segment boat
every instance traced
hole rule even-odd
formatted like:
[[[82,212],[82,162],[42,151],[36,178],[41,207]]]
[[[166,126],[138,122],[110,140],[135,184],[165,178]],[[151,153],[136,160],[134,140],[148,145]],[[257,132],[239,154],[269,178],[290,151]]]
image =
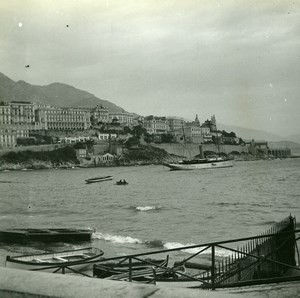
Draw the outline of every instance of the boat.
[[[117,185],[128,185],[128,182],[124,180],[119,180],[121,181],[117,181],[116,184]]]
[[[166,274],[158,276],[155,280],[155,284],[160,287],[167,287],[194,288],[198,288],[203,282],[203,276],[200,272],[211,270],[211,265],[202,264],[198,263],[181,261],[183,262],[175,262],[173,266],[170,271]],[[196,269],[195,273],[192,269]]]
[[[161,287],[175,287],[188,288],[199,287],[202,283],[199,274],[192,275],[186,271],[185,266],[175,267],[170,268],[162,262],[160,265],[152,266],[149,265],[145,266],[138,266],[140,267],[133,266],[131,273],[129,278],[129,272],[128,268],[122,272],[114,274],[103,278],[105,279],[119,281],[128,281],[142,283],[150,284],[154,284]],[[98,266],[98,265],[94,265],[94,268]]]
[[[39,242],[69,242],[86,241],[90,241],[93,231],[92,229],[78,229],[58,228],[53,229],[16,229],[0,230],[0,241],[3,242],[16,243]]]
[[[104,252],[98,248],[88,247],[79,249],[60,252],[54,253],[47,253],[31,255],[11,256],[6,256],[5,267],[26,270],[43,271],[55,273],[55,272],[59,272],[61,268],[65,268],[65,271],[73,271],[68,268],[78,271],[84,271],[88,269],[92,266],[93,262],[101,259]]]
[[[200,159],[182,160],[176,163],[164,163],[164,166],[168,167],[171,170],[194,170],[205,169],[222,168],[233,167],[234,165],[234,161],[229,159],[224,159],[221,157],[212,157],[208,158]]]
[[[114,178],[111,176],[101,176],[103,177],[98,177],[90,178],[85,180],[87,184],[98,182],[106,181],[111,180]]]
[[[129,264],[128,260],[124,262],[99,262],[93,266],[93,276],[99,278],[111,279],[122,280],[128,278],[129,274]],[[169,258],[168,259],[168,255],[166,259],[147,259],[139,261],[133,262],[131,264],[132,272],[132,276],[135,276],[134,280],[140,279],[144,279],[143,277],[152,267],[156,268],[167,267]],[[149,271],[152,273],[152,270]]]
[[[234,160],[225,158],[220,156],[215,156],[210,156],[204,157],[204,154],[202,145],[200,145],[199,148],[200,151],[199,158],[181,160],[177,162],[171,163],[164,163],[164,166],[168,167],[171,170],[194,170],[207,169],[222,168],[233,167],[234,165]],[[220,155],[220,149],[219,140],[217,137],[217,142],[216,144],[218,152],[219,155]],[[184,128],[183,131],[184,140],[186,140],[184,133]]]

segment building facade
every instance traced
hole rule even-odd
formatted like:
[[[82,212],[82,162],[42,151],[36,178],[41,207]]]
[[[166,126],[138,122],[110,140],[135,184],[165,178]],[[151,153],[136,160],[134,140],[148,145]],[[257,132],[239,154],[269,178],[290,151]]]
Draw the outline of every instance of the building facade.
[[[2,126],[7,125],[11,125],[11,106],[7,103],[3,103],[5,102],[1,103],[0,104],[0,125]]]
[[[123,126],[127,126],[129,127],[133,126],[134,120],[134,114],[130,113],[122,112],[109,112],[109,122],[111,122],[115,119],[117,119],[119,123]]]
[[[41,129],[50,130],[84,130],[89,129],[91,125],[90,118],[90,113],[86,109],[74,108],[68,108],[46,107],[40,107],[35,111],[36,121],[40,123]]]
[[[152,116],[152,115],[144,118],[143,127],[148,131],[146,132],[152,135],[153,134],[166,134],[168,133],[170,129],[169,127],[169,123],[166,117],[160,117]]]
[[[184,120],[182,118],[178,117],[167,117],[168,122],[169,124],[169,128],[170,132],[173,132],[182,130],[184,125]]]
[[[105,107],[101,105],[99,105],[94,108],[91,109],[91,116],[94,122],[95,123],[91,123],[94,125],[100,122],[104,123],[108,123],[110,120],[109,116],[109,112],[108,108]]]
[[[0,148],[14,148],[17,144],[17,138],[25,138],[29,137],[29,131],[34,130],[36,126],[35,121],[34,104],[27,102],[13,102],[7,103],[1,102],[0,105]]]

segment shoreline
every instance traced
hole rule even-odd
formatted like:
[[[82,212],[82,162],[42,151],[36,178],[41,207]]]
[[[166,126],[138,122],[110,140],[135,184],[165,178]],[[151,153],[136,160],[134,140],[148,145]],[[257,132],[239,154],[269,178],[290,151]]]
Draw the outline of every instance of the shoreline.
[[[9,163],[3,163],[0,167],[0,172],[19,171],[47,170],[63,170],[78,169],[101,168],[129,167],[140,166],[160,165],[163,166],[165,162],[149,161],[131,161],[133,162],[120,163],[105,165],[97,165],[91,164],[91,165],[71,163],[70,162],[59,165],[53,165],[49,163],[45,162],[23,163],[15,163],[17,164]],[[300,156],[294,156],[289,158],[279,159],[272,159],[250,158],[240,158],[234,159],[234,162],[245,162],[264,161],[283,160],[287,160],[296,158],[300,158]]]

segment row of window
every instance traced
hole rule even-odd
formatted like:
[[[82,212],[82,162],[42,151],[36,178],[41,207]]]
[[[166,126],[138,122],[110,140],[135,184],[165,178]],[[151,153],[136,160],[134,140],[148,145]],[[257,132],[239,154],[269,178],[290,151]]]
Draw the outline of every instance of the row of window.
[[[86,112],[82,111],[66,110],[44,110],[42,111],[46,113],[44,114],[61,114],[65,115],[67,114],[72,115],[77,114],[75,115],[82,114],[86,114]]]

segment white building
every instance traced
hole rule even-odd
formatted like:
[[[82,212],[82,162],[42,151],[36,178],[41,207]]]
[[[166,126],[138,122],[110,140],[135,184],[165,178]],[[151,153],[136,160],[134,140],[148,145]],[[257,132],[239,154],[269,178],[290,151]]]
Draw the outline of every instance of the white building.
[[[152,115],[144,118],[144,122],[143,125],[144,127],[147,131],[147,133],[152,134],[166,134],[168,133],[170,129],[169,127],[169,123],[166,117],[160,117],[152,116]]]
[[[127,126],[131,127],[133,125],[134,121],[134,114],[125,112],[109,112],[109,122],[111,122],[114,120],[112,119],[117,119],[119,123],[123,126]]]

